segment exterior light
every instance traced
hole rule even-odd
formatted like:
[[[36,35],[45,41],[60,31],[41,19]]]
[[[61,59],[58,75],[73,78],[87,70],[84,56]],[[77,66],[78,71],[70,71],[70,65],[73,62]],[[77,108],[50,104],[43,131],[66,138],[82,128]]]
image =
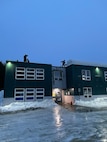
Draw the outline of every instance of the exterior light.
[[[7,64],[8,67],[11,67],[12,65],[11,61],[10,63],[9,61]]]
[[[97,72],[95,73],[100,73],[100,70],[97,66],[95,70]]]

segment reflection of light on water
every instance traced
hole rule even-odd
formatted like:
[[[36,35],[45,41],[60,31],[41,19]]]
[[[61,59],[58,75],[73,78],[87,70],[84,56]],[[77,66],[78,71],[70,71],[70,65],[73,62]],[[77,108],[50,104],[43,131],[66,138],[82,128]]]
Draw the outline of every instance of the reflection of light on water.
[[[58,107],[55,107],[54,110],[54,115],[55,123],[57,127],[60,127],[62,124],[60,113],[60,111]]]
[[[107,142],[107,139],[103,139],[100,141],[104,142]]]

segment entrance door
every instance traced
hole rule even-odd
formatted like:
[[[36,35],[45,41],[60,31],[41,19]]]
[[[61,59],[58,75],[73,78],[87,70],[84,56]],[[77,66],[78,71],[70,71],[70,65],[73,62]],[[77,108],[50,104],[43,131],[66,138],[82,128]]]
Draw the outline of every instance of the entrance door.
[[[83,93],[84,97],[88,98],[86,97],[92,97],[92,87],[84,87],[83,89]]]

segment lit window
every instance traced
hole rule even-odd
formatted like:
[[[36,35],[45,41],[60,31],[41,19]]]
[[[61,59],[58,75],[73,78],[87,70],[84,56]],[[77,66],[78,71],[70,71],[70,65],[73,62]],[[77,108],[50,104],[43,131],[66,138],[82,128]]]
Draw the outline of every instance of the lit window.
[[[44,80],[44,69],[42,69],[38,68],[37,70],[36,68],[36,80]]]
[[[26,68],[26,79],[29,80],[35,80],[35,69],[33,68]]]
[[[82,70],[82,80],[89,81],[91,80],[91,74],[90,70]]]
[[[107,71],[104,71],[105,82],[106,80],[107,82]]]
[[[22,80],[26,79],[25,78],[25,68],[23,67],[16,67],[15,75],[15,79]]]

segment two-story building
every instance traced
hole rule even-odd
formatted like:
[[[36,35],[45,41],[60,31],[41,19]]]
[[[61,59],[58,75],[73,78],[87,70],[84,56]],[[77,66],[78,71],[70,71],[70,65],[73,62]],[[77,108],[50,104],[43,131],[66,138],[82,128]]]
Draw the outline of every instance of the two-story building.
[[[71,61],[66,67],[66,71],[67,85],[67,89],[69,94],[74,96],[75,99],[89,100],[93,99],[97,97],[107,97],[107,66],[103,65],[95,64],[84,63],[78,62],[73,62]]]
[[[15,61],[7,61],[5,65],[4,87],[2,83],[2,87],[0,86],[4,91],[4,98],[8,98],[12,101],[33,101],[42,100],[46,98],[51,98],[53,97],[56,101],[64,103],[69,103],[73,104],[75,99],[90,100],[91,100],[97,97],[107,97],[107,66],[105,65],[93,64],[70,61],[63,65],[65,66],[53,66],[49,64],[33,63],[28,62],[24,61],[23,62]]]
[[[5,67],[5,71],[4,96],[5,98],[9,98],[12,99],[13,97],[13,101],[30,101],[41,100],[45,98],[51,97],[52,91],[52,66],[48,64],[31,63],[27,62],[9,61],[7,61]]]

